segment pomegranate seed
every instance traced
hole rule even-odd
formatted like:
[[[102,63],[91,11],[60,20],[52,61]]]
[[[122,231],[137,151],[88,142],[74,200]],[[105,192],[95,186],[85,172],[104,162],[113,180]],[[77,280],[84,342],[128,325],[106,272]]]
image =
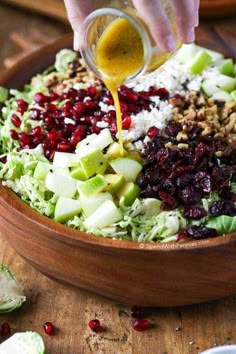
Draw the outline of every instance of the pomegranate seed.
[[[155,137],[159,135],[159,129],[157,127],[153,126],[151,127],[150,127],[147,133],[148,137],[151,138]]]
[[[131,312],[131,316],[134,318],[139,318],[143,316],[143,312],[144,312],[142,307],[140,306],[135,305],[133,306],[132,307]]]
[[[75,130],[73,134],[74,136],[82,138],[81,139],[81,140],[86,137],[87,127],[84,125],[78,125]]]
[[[112,123],[110,127],[110,130],[112,134],[116,134],[117,132],[117,128],[116,123]]]
[[[92,330],[93,331],[96,333],[101,332],[104,330],[102,326],[101,325],[100,321],[98,319],[94,319],[89,321],[89,326]]]
[[[85,104],[86,110],[87,111],[91,112],[92,111],[96,110],[98,108],[96,103],[95,103],[92,101],[87,101],[83,104]]]
[[[109,98],[105,100],[105,103],[108,105],[114,105],[114,101],[113,98]]]
[[[169,96],[169,92],[164,88],[159,88],[158,90],[157,88],[156,95],[160,97],[161,100],[168,100]]]
[[[133,322],[133,328],[137,331],[142,331],[146,330],[150,328],[150,322],[148,320],[144,319],[135,319]]]
[[[43,326],[45,333],[49,335],[53,335],[55,333],[55,329],[54,325],[50,322],[45,322]]]
[[[124,130],[128,130],[130,127],[132,121],[130,116],[126,116],[123,120],[122,123],[122,127]]]
[[[84,103],[80,102],[76,102],[73,107],[72,110],[72,114],[73,114],[78,118],[82,116],[86,110],[86,107]]]
[[[16,127],[20,127],[21,123],[21,119],[15,114],[12,114],[11,119],[12,124]]]
[[[48,132],[48,139],[53,142],[55,141],[55,142],[60,140],[62,136],[62,135],[61,131],[51,130],[52,131]]]
[[[18,134],[19,139],[22,144],[26,145],[30,144],[30,138],[28,134],[24,132],[22,132]]]
[[[1,324],[0,327],[0,334],[5,335],[9,334],[10,332],[10,325],[6,322],[5,322]]]
[[[62,108],[63,111],[67,114],[69,114],[71,110],[72,106],[71,102],[69,101],[65,102],[65,103]]]
[[[77,90],[73,88],[70,88],[68,92],[68,96],[71,98],[75,99],[77,96]]]
[[[132,113],[138,113],[140,111],[140,107],[134,104],[129,104],[127,107],[127,112]]]
[[[37,136],[41,135],[42,131],[41,127],[39,126],[34,127],[31,131],[31,135],[36,136]]]
[[[68,141],[61,141],[61,142],[57,144],[57,150],[61,152],[71,152],[73,151],[73,147],[71,143]]]
[[[127,104],[123,102],[120,102],[120,108],[122,113],[123,113],[127,112]]]
[[[47,104],[46,108],[46,112],[49,113],[53,113],[57,110],[57,106],[54,104],[50,103],[48,104]]]
[[[17,111],[23,115],[28,108],[28,103],[22,99],[18,99],[17,102]]]
[[[4,156],[2,157],[1,157],[0,161],[5,164],[7,162],[7,158],[8,157]]]
[[[39,104],[40,106],[44,106],[45,104],[49,102],[49,97],[46,96],[40,92],[39,92],[35,94],[34,97],[35,102]]]
[[[38,109],[34,108],[31,110],[31,119],[35,120],[39,120],[41,119],[41,115],[42,111]]]
[[[91,85],[88,89],[88,94],[91,98],[95,98],[97,95],[97,91],[96,87],[92,86]]]
[[[96,126],[92,126],[90,129],[91,133],[99,134],[101,132],[101,128]]]
[[[57,93],[53,92],[51,92],[49,96],[50,97],[50,101],[52,102],[58,100],[59,96]]]
[[[19,139],[18,132],[17,134],[16,130],[12,130],[14,129],[10,130],[10,135],[12,139],[17,140]]]

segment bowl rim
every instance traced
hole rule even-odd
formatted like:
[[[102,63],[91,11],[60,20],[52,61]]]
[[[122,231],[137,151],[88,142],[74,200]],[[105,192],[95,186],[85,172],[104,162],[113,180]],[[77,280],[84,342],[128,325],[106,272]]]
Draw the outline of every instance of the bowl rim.
[[[194,251],[201,249],[206,249],[218,247],[232,243],[236,243],[236,233],[229,234],[224,236],[218,236],[213,238],[197,240],[193,240],[182,242],[155,243],[147,242],[138,242],[122,240],[116,240],[95,235],[77,230],[57,222],[35,210],[27,204],[14,192],[0,183],[0,202],[2,206],[12,211],[12,213],[29,222],[33,222],[35,226],[43,227],[52,234],[59,241],[65,243],[71,243],[86,247],[92,247],[107,249],[143,252],[173,252]],[[54,57],[57,51],[65,47],[69,48],[72,47],[72,41],[73,35],[70,33],[38,49],[21,60],[11,68],[5,71],[0,77],[0,85],[4,86],[9,88],[9,83],[23,68],[28,67],[35,66],[35,73],[40,72],[37,68],[40,62],[38,59],[50,53]],[[29,77],[25,77],[24,82],[26,84],[33,74],[31,73]]]

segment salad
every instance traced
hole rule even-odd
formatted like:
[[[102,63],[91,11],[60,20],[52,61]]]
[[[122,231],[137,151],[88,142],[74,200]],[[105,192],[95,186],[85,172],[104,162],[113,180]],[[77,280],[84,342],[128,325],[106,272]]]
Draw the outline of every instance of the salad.
[[[124,145],[124,155],[120,157],[120,147],[117,141],[116,115],[111,95],[100,80],[87,70],[77,53],[64,48],[57,54],[54,65],[32,78],[22,91],[0,87],[0,100],[2,104],[0,127],[0,176],[3,185],[12,189],[28,205],[44,215],[70,227],[104,237],[141,242],[164,242],[206,238],[228,234],[236,231],[236,67],[233,59],[225,59],[221,54],[193,45],[183,45],[179,53],[154,73],[119,88]]]

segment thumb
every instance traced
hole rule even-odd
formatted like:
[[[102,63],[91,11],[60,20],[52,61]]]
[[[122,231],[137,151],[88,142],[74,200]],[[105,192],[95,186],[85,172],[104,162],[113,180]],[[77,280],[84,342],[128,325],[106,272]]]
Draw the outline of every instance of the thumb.
[[[87,16],[92,10],[92,5],[90,0],[64,0],[67,12],[68,18],[69,21],[74,32],[74,48],[75,50],[79,50],[79,32],[82,24],[84,20]]]

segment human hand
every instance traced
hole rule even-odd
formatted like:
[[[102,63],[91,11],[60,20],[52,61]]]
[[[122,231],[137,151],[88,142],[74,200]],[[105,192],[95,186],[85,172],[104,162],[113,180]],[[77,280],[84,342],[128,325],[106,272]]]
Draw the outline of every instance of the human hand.
[[[163,7],[161,0],[133,0],[133,3],[139,13],[143,15],[145,21],[148,25],[153,36],[162,49],[169,51],[173,51],[176,46],[175,39],[171,29],[171,25]],[[194,41],[195,37],[195,28],[198,24],[198,16],[199,0],[169,0],[173,9],[176,20],[178,38],[184,43],[190,43]],[[64,0],[66,7],[70,23],[74,32],[74,49],[79,50],[79,32],[83,21],[92,10],[93,8],[93,3],[99,1],[85,0]],[[99,0],[101,6],[104,1]]]

